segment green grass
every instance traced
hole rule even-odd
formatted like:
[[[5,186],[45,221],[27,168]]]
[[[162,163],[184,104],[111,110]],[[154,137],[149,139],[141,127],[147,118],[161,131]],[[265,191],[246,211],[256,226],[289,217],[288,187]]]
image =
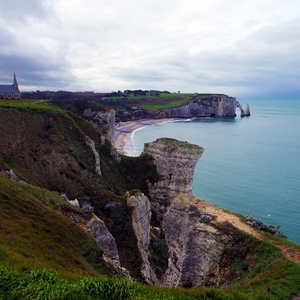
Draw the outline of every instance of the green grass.
[[[113,102],[118,101],[119,105],[123,102],[128,104],[129,103],[140,106],[143,109],[147,111],[152,112],[156,111],[160,109],[164,109],[176,107],[184,105],[188,100],[190,100],[193,94],[183,94],[165,93],[161,93],[157,95],[154,93],[148,93],[145,95],[139,95],[135,96],[132,94],[127,95],[127,97],[123,99],[124,95],[111,97],[110,98]],[[122,111],[123,109],[121,105]]]
[[[14,182],[0,176],[0,265],[13,269],[24,270],[38,269],[43,268],[72,276],[89,276],[98,274],[98,272],[104,272],[104,274],[109,274],[109,270],[99,258],[101,257],[101,250],[95,241],[77,225],[63,215],[58,209],[63,205],[69,205],[59,198],[58,193],[48,191],[28,185]]]
[[[240,280],[236,283],[220,288],[209,288],[201,287],[190,289],[144,286],[133,281],[126,280],[116,277],[108,278],[103,276],[87,278],[85,277],[71,280],[58,274],[55,274],[45,270],[35,270],[17,271],[4,267],[0,267],[0,299],[86,299],[90,300],[95,299],[121,299],[142,300],[146,299],[185,300],[199,299],[208,300],[255,300],[259,299],[278,300],[284,300],[289,299],[292,295],[296,295],[299,290],[299,266],[284,260],[276,260],[264,269],[259,270],[255,276]]]
[[[66,117],[67,117],[67,115],[65,111],[56,106],[53,105],[52,106],[50,102],[42,100],[1,100],[0,103],[0,107],[7,108],[14,108],[21,111],[28,111],[41,113],[45,112],[50,113],[57,115],[62,115]]]
[[[6,268],[0,267],[0,299],[49,299],[57,300],[61,299],[65,300],[100,299],[107,300],[118,299],[120,300],[127,299],[132,295],[136,294],[141,287],[136,283],[119,278],[109,278],[105,277],[89,278],[84,278],[75,282],[71,282],[57,275],[44,270],[38,270],[22,272],[17,272]]]
[[[189,99],[190,97],[188,96],[181,99],[163,103],[151,103],[143,104],[139,105],[145,110],[152,112],[156,111],[160,109],[168,109],[181,106],[185,104]],[[166,99],[168,99],[167,97]]]

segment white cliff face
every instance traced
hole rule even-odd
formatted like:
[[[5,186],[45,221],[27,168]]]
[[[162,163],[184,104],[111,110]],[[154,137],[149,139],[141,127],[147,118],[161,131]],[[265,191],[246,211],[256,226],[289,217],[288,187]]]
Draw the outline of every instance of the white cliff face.
[[[161,177],[159,181],[155,183],[148,183],[148,187],[152,209],[155,213],[158,220],[161,221],[164,215],[174,198],[181,193],[191,196],[193,195],[192,187],[194,170],[195,166],[202,154],[204,150],[203,148],[197,145],[192,145],[186,142],[183,142],[171,139],[162,138],[150,143],[145,144],[144,153],[147,153],[153,157],[157,170]]]
[[[115,128],[115,116],[116,112],[113,110],[107,111],[109,112],[97,111],[93,111],[89,109],[85,109],[83,115],[83,117],[89,121],[92,125],[100,130],[104,135],[101,135],[101,145],[105,144],[106,138],[111,142],[112,146],[114,142]],[[118,152],[115,147],[111,147],[111,154],[119,163],[121,160],[121,158]],[[89,140],[85,141],[93,151],[96,159],[96,155],[93,149],[94,148],[95,148]],[[99,171],[100,169],[100,162],[99,164]]]
[[[230,242],[231,237],[221,232],[213,226],[211,222],[204,223],[200,221],[200,217],[201,213],[195,204],[196,199],[192,199],[186,195],[179,195],[174,201],[164,217],[163,225],[163,229],[168,246],[169,256],[168,268],[164,276],[163,284],[167,286],[173,286],[190,287],[202,285],[218,285],[220,278],[220,269],[219,265],[221,260],[222,254],[226,246]]]
[[[119,261],[119,258],[117,246],[114,238],[111,234],[102,220],[95,215],[92,215],[92,217],[84,227],[85,230],[94,237],[97,242],[101,248],[105,256],[109,257],[111,259]]]
[[[236,116],[235,112],[236,110],[237,104],[237,100],[236,102],[235,98],[223,96],[220,99],[220,101],[218,103],[216,116],[220,116],[224,117],[229,116]]]
[[[249,105],[247,104],[244,110],[244,116],[250,116],[251,115]]]
[[[114,140],[115,122],[115,111],[111,109],[110,111],[92,111],[89,109],[85,109],[83,115],[86,119],[88,119],[90,123],[101,131],[110,141],[113,145]]]
[[[125,278],[132,279],[127,269],[121,266],[120,263],[118,251],[116,243],[114,238],[107,228],[104,222],[94,214],[93,214],[91,218],[87,223],[82,225],[83,229],[95,238],[95,239],[103,252],[103,259],[113,267],[116,273]]]
[[[236,108],[240,109],[241,116],[248,116],[251,114],[246,114],[240,104],[235,97],[230,97],[226,95],[220,94],[211,94],[209,95],[195,95],[190,103],[182,106],[164,110],[159,111],[161,116],[177,118],[205,117],[236,117]]]
[[[97,151],[95,146],[95,142],[93,140],[86,136],[86,143],[88,146],[92,151],[94,155],[95,159],[95,170],[96,174],[101,175],[100,161],[100,157],[98,152]]]
[[[151,266],[148,258],[149,256],[150,234],[151,205],[149,200],[143,193],[137,193],[133,196],[129,196],[127,199],[127,205],[133,208],[132,215],[132,223],[133,227],[137,240],[137,244],[143,263],[141,271],[141,274],[146,282],[149,284],[154,285],[159,283],[154,271]]]

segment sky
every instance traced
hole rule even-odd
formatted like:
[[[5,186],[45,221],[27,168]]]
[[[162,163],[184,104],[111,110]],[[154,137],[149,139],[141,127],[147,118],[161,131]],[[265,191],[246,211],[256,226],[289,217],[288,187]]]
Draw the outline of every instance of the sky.
[[[109,92],[130,89],[145,89],[166,90],[173,92],[221,93],[237,97],[250,98],[283,97],[300,99],[300,13],[299,0],[125,0],[0,0],[0,84],[11,84],[15,71],[21,91],[50,90]]]

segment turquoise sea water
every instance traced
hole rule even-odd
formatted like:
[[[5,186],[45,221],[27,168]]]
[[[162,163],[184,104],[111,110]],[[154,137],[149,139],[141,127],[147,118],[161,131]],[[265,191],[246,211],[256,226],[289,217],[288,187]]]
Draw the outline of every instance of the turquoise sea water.
[[[288,239],[300,245],[300,101],[282,100],[250,100],[246,101],[238,100],[244,107],[248,101],[251,112],[251,117],[245,118],[205,118],[155,124],[141,129],[134,132],[133,139],[134,147],[137,153],[142,153],[144,142],[149,142],[161,137],[170,137],[202,146],[205,150],[195,169],[194,178],[194,195],[205,199],[209,202],[243,215],[252,215],[258,217],[268,224],[281,225],[281,231],[288,235]],[[236,114],[240,113],[237,108]]]

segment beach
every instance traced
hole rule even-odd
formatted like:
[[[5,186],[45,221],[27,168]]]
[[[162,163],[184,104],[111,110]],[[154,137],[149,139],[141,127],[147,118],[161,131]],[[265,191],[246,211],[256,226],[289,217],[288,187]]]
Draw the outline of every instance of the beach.
[[[135,153],[135,150],[132,142],[132,138],[131,138],[134,131],[139,129],[153,124],[165,122],[174,121],[174,119],[170,119],[164,118],[162,119],[146,119],[123,122],[119,123],[115,128],[114,139],[114,145],[118,152],[118,153],[123,154],[130,156],[137,156],[140,154]]]

